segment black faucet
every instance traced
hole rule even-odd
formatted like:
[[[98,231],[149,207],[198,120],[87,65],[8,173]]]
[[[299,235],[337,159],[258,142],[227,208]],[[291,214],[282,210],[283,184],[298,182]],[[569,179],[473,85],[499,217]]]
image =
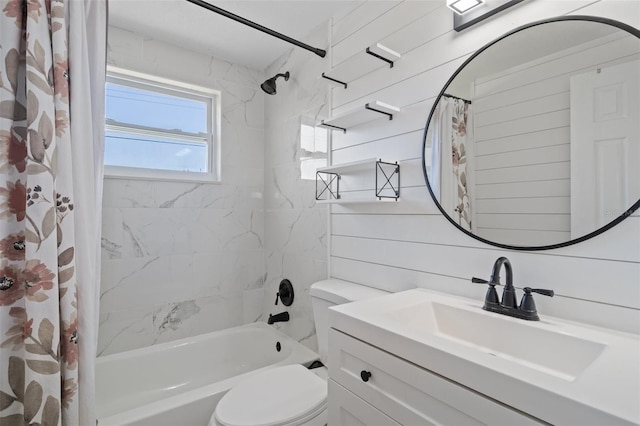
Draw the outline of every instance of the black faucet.
[[[270,313],[267,323],[269,324],[273,324],[277,322],[284,322],[289,321],[289,312],[285,311],[278,314],[272,315]]]
[[[503,265],[506,272],[506,283],[503,292],[501,304],[502,306],[512,308],[517,308],[517,305],[515,289],[513,285],[513,273],[510,261],[505,257],[501,257],[496,260],[494,264],[490,281],[496,285],[500,285],[500,271]]]
[[[516,299],[516,292],[513,283],[513,272],[510,261],[505,257],[499,257],[494,264],[490,280],[488,281],[479,278],[473,277],[472,282],[477,283],[481,283],[489,285],[485,298],[483,309],[489,311],[527,320],[539,320],[535,304],[532,293],[539,293],[551,297],[555,296],[553,290],[537,289],[533,289],[529,287],[524,287],[524,293],[519,308]],[[504,288],[501,303],[499,300],[495,285],[501,285],[499,273],[503,266],[503,264],[506,271],[506,283]]]

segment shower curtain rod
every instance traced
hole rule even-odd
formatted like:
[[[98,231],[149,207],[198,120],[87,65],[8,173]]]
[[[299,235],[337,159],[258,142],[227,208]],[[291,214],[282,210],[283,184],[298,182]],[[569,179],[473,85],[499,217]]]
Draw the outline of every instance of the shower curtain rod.
[[[472,104],[472,101],[452,95],[445,93],[442,96],[450,98],[457,99],[469,104]]]
[[[324,58],[326,54],[325,50],[313,47],[297,40],[275,31],[249,20],[213,5],[202,0],[186,0],[194,4],[246,25],[270,35],[312,52],[319,56]]]

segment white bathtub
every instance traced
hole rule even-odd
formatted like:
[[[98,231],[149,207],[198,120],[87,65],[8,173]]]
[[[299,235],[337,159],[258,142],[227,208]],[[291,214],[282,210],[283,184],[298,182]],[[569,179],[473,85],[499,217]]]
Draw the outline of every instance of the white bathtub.
[[[158,426],[162,425],[205,426],[219,400],[235,383],[256,372],[279,365],[294,364],[308,364],[317,359],[317,354],[265,323],[255,323],[207,334],[98,358],[96,364],[96,408],[99,426]],[[282,350],[277,351],[276,346],[279,341]]]

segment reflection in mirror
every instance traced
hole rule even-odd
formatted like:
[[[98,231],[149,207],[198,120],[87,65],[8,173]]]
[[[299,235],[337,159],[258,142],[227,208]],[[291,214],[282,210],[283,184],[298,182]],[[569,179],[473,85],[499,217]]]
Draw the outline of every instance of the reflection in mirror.
[[[517,30],[482,49],[461,67],[443,90],[431,113],[424,141],[424,170],[429,188],[443,213],[461,229],[486,242],[508,248],[544,249],[569,244],[588,238],[617,223],[638,207],[640,196],[640,38],[638,30],[622,25],[620,29],[609,21],[595,22],[592,17],[558,18]]]
[[[329,136],[329,132],[327,129],[314,125],[311,120],[303,119],[301,124],[299,133],[300,145],[298,153],[300,160],[300,177],[304,180],[316,180],[316,169],[327,166],[327,151]]]

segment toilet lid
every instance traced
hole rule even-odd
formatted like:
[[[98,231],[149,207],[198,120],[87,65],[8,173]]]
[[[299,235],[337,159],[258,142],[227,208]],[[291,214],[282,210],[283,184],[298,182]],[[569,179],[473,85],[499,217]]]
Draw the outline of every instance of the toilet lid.
[[[224,426],[252,426],[256,425],[267,426],[288,424],[322,410],[326,404],[327,390],[327,382],[322,379],[303,366],[296,364],[273,368],[253,376],[233,387],[219,402],[215,411],[215,419]]]

